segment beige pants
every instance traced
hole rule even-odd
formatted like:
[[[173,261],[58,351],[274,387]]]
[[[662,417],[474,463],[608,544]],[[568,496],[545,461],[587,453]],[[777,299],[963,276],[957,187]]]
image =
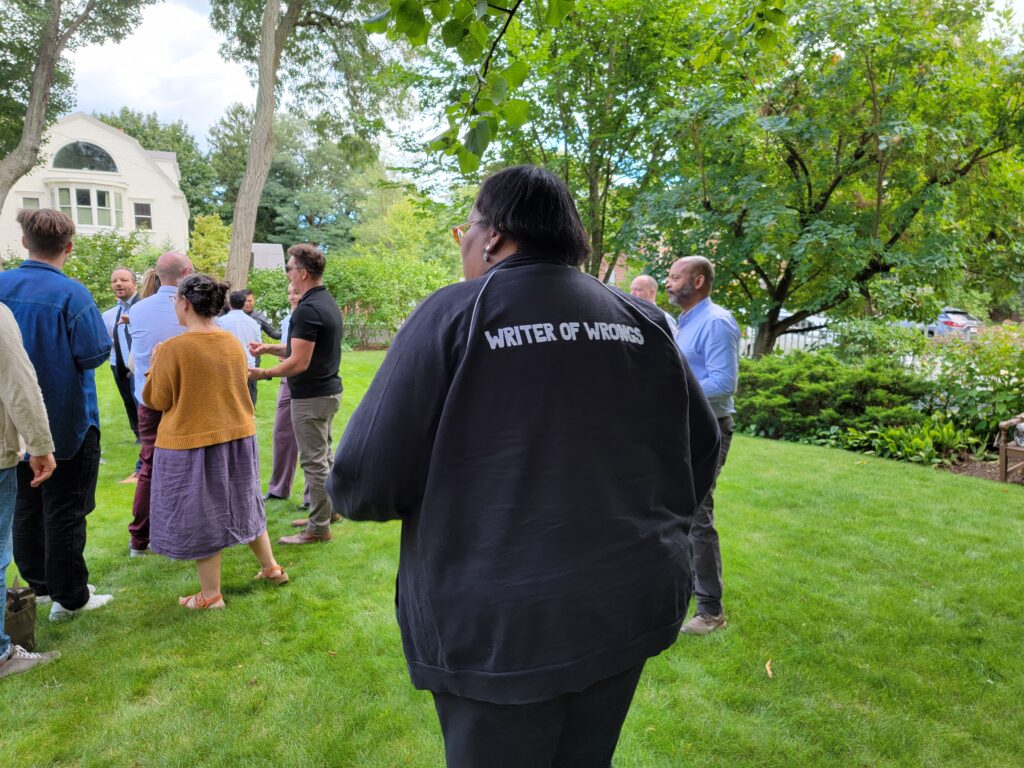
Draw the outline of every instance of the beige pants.
[[[333,461],[331,441],[331,427],[334,416],[339,408],[341,394],[328,396],[291,400],[292,425],[299,451],[300,462],[309,491],[310,506],[308,523],[306,529],[308,533],[321,535],[329,532],[333,509],[325,490],[325,482]]]

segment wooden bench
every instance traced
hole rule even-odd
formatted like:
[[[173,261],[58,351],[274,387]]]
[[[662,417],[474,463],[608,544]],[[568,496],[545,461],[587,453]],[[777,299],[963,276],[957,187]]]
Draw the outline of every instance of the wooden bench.
[[[1007,481],[1009,473],[1024,467],[1024,446],[1018,446],[1014,440],[1014,432],[1018,424],[1024,423],[1024,414],[1019,414],[1012,419],[999,423],[999,481]],[[1011,465],[1011,461],[1017,462]]]

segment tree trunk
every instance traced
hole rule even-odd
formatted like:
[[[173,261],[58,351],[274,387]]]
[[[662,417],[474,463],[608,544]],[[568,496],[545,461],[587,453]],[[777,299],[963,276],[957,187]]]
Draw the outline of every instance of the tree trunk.
[[[14,150],[0,161],[0,211],[14,183],[34,168],[38,160],[46,118],[46,113],[53,82],[54,71],[64,46],[59,30],[61,14],[61,0],[49,0],[50,16],[41,36],[38,59],[33,70],[25,119],[20,140]]]
[[[752,358],[757,359],[764,355],[772,352],[778,337],[777,330],[771,320],[767,319],[757,326],[752,352]]]
[[[252,245],[260,200],[272,162],[274,145],[273,124],[276,102],[277,73],[285,44],[293,28],[304,0],[291,0],[283,19],[281,16],[281,0],[267,0],[262,19],[258,63],[258,86],[253,128],[250,138],[246,165],[234,207],[229,255],[225,276],[233,289],[238,290],[247,286],[250,268]]]

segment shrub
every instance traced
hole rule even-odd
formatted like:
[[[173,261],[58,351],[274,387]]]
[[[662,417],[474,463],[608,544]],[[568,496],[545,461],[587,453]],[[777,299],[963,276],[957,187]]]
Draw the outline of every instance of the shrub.
[[[925,419],[933,398],[934,385],[922,377],[893,364],[891,358],[870,358],[857,365],[844,364],[830,351],[815,352],[795,352],[784,355],[769,355],[756,360],[741,360],[736,420],[739,429],[760,436],[797,441],[819,441],[821,434],[832,428],[879,429],[919,424]]]
[[[388,342],[400,325],[422,299],[435,290],[450,282],[447,271],[436,262],[425,262],[414,256],[396,253],[386,258],[366,254],[329,258],[325,275],[325,283],[338,302],[345,319],[345,338],[356,346],[363,346]]]
[[[145,233],[135,230],[125,234],[109,231],[88,235],[75,236],[73,250],[63,269],[66,275],[79,281],[86,286],[101,309],[112,306],[115,302],[110,285],[111,272],[118,267],[126,267],[133,270],[137,276],[154,264],[161,251],[149,243]]]
[[[970,430],[987,444],[991,444],[998,429],[998,423],[1024,410],[1024,332],[1019,325],[1006,324],[984,329],[971,342],[955,338],[946,338],[931,345],[923,361],[930,376],[936,380],[939,403],[959,427]]]
[[[921,423],[903,427],[863,430],[850,428],[837,439],[839,446],[847,449],[899,460],[935,465],[952,463],[963,454],[977,449],[982,441],[967,430],[957,428],[948,417],[937,412]]]
[[[217,215],[199,215],[195,217],[194,228],[190,237],[189,255],[196,270],[222,278],[228,261],[231,230]]]
[[[835,354],[839,360],[849,363],[855,362],[868,358],[890,356],[895,359],[917,359],[925,350],[927,340],[922,330],[911,327],[904,327],[880,320],[850,320],[833,324],[829,328],[832,335]]]
[[[291,310],[287,298],[288,280],[287,275],[283,269],[256,269],[250,273],[247,287],[252,291],[255,298],[255,308],[266,314],[275,324],[279,325],[284,316]]]

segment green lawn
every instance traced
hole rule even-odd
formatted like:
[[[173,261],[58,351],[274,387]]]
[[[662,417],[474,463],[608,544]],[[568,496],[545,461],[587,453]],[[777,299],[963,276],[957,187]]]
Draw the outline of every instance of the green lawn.
[[[1021,616],[1024,489],[820,448],[737,437],[717,495],[730,628],[708,638],[685,638],[648,665],[616,754],[618,768],[697,766],[1019,766],[1024,764],[1024,637]],[[257,567],[247,548],[234,548],[224,558],[224,612],[194,613],[178,608],[175,598],[197,590],[194,566],[158,558],[127,559],[127,527],[133,488],[115,484],[133,468],[135,452],[108,370],[98,371],[104,423],[104,458],[87,552],[93,583],[117,596],[109,608],[54,626],[40,609],[37,636],[41,649],[60,649],[64,656],[51,666],[0,682],[0,764],[21,766],[440,766],[443,748],[429,695],[409,687],[392,608],[400,526],[341,523],[331,545],[277,550],[293,581],[280,590],[251,581]],[[350,353],[343,357],[344,394],[337,435],[379,363],[382,353]],[[276,386],[262,384],[258,415],[266,478]],[[272,538],[288,533],[295,503],[278,502],[267,507]]]

